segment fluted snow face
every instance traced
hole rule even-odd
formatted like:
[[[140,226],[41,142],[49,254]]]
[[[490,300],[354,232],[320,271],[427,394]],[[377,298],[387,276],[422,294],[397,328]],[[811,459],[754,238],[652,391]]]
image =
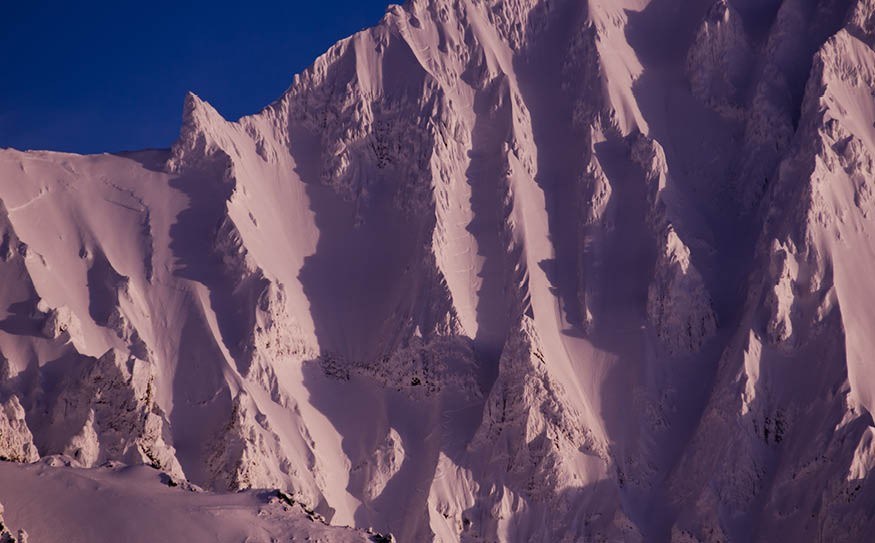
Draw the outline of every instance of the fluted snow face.
[[[642,541],[859,540],[872,530],[872,355],[875,351],[873,209],[875,60],[872,1],[646,2],[418,0],[389,8],[381,23],[335,45],[261,113],[231,123],[193,94],[186,98],[181,134],[171,150],[89,157],[13,150],[0,152],[0,295],[8,307],[0,326],[0,455],[23,461],[54,454],[86,468],[110,461],[149,464],[212,490],[274,487],[333,523],[392,532],[402,541]]]

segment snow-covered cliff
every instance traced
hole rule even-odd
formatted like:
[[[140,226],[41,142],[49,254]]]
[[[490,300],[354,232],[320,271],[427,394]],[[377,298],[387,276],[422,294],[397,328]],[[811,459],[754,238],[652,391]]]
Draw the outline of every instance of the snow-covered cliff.
[[[389,8],[380,24],[336,44],[261,113],[230,122],[192,93],[185,101],[180,137],[170,150],[91,156],[0,150],[0,302],[0,456],[25,462],[55,454],[85,469],[110,461],[149,465],[213,491],[275,487],[331,523],[394,533],[400,541],[858,541],[875,530],[872,506],[875,312],[873,181],[875,145],[875,4],[868,0],[417,0]]]

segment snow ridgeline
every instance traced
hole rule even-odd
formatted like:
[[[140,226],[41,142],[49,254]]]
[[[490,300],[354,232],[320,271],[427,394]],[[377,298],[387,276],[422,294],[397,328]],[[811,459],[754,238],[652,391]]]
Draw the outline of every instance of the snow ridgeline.
[[[44,152],[0,152],[3,243],[0,266],[7,315],[0,323],[0,455],[20,462],[61,453],[83,468],[113,461],[148,464],[212,490],[277,488],[332,523],[394,532],[400,540],[479,541],[669,540],[678,541],[820,540],[853,541],[872,531],[872,382],[869,358],[875,350],[868,269],[875,257],[871,233],[875,8],[870,1],[711,2],[420,0],[389,8],[381,24],[336,44],[262,112],[230,123],[194,94],[186,97],[181,134],[172,150],[84,157]]]

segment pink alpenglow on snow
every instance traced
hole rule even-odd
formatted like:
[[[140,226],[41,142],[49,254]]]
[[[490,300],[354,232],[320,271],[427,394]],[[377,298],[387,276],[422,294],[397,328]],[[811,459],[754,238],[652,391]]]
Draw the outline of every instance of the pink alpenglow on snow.
[[[389,8],[380,23],[334,45],[261,112],[232,122],[192,93],[185,99],[180,134],[172,149],[84,156],[40,151],[0,150],[0,457],[0,492],[5,540],[108,542],[112,541],[689,542],[857,542],[875,539],[875,274],[875,0],[414,0]]]

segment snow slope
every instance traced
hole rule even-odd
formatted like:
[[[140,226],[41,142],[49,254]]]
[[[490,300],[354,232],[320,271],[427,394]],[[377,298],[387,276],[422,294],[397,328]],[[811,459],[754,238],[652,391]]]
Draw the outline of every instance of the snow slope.
[[[872,187],[875,146],[875,4],[870,0],[417,0],[389,8],[380,24],[336,44],[264,111],[231,123],[192,93],[185,101],[181,134],[172,149],[94,156],[0,150],[1,297],[6,307],[0,326],[0,455],[21,462],[61,453],[111,486],[123,477],[96,468],[107,461],[147,465],[214,491],[280,488],[336,525],[390,531],[401,541],[861,541],[875,533],[873,382],[875,303]],[[0,495],[10,512],[16,499]]]
[[[297,504],[290,504],[267,491],[248,491],[237,493],[216,494],[188,488],[167,476],[144,466],[134,467],[108,466],[90,469],[73,468],[57,462],[52,466],[42,463],[21,467],[6,463],[0,466],[4,483],[0,491],[0,500],[7,504],[2,516],[9,532],[19,536],[8,527],[28,526],[25,532],[28,541],[56,541],[81,542],[108,541],[159,541],[178,542],[201,541],[291,541],[356,542],[375,541],[364,531],[329,526]]]

